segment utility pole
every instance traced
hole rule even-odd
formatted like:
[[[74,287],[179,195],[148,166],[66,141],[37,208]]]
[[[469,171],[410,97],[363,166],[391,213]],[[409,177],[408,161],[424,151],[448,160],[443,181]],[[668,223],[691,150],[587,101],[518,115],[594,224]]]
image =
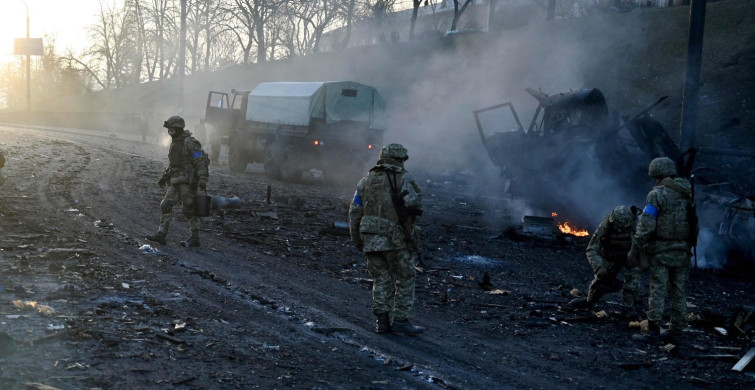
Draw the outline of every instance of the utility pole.
[[[30,70],[30,54],[27,50],[26,59],[26,70],[27,92],[27,111],[30,111],[31,101],[31,93]],[[28,5],[24,2],[26,9],[26,37],[28,41],[30,38],[30,27],[29,10]]]
[[[690,9],[686,72],[685,85],[683,95],[683,108],[680,128],[681,144],[681,151],[684,153],[694,146],[694,142],[696,126],[699,88],[700,84],[703,40],[704,25],[706,9],[706,0],[691,0]]]
[[[183,96],[184,88],[185,64],[186,34],[186,26],[187,12],[186,8],[187,4],[186,0],[181,0],[181,14],[180,37],[178,68],[178,108],[179,112],[183,112]]]

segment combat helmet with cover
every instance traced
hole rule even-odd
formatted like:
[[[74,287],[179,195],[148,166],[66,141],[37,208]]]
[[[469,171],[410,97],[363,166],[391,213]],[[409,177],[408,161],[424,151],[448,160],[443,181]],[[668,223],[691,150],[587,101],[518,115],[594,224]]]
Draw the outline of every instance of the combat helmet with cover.
[[[659,157],[652,160],[649,165],[648,171],[648,175],[655,178],[658,177],[670,177],[677,176],[677,171],[676,164],[670,158],[666,157]]]
[[[163,126],[163,127],[168,128],[174,128],[183,129],[185,126],[185,122],[183,118],[179,116],[173,116],[164,121]]]
[[[630,208],[622,205],[615,207],[611,212],[609,216],[609,222],[615,226],[620,227],[626,229],[630,227],[634,224],[635,220],[635,215]]]
[[[384,161],[389,160],[393,160],[402,163],[409,159],[406,149],[401,144],[393,143],[382,147],[380,154],[379,159]]]

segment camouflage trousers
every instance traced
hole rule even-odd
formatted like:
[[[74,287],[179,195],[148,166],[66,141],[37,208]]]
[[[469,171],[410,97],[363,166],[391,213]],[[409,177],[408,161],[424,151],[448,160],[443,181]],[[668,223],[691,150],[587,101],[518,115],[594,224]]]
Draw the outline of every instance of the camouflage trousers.
[[[659,326],[662,324],[665,301],[667,294],[669,299],[670,324],[669,331],[673,333],[681,333],[686,324],[687,311],[685,290],[685,286],[689,278],[690,267],[689,262],[689,254],[685,251],[670,251],[659,253],[651,257],[649,301],[649,309],[647,316],[649,323]]]
[[[408,249],[401,249],[390,251],[366,252],[368,273],[374,280],[372,289],[373,305],[372,310],[375,315],[390,312],[395,304],[394,319],[402,320],[408,318],[414,304],[415,282],[415,258]]]
[[[195,188],[188,184],[173,184],[168,186],[164,199],[160,202],[160,208],[161,212],[159,224],[159,231],[167,234],[173,217],[173,210],[174,206],[180,203],[182,207],[183,214],[187,219],[192,236],[198,236],[199,228],[199,218],[194,215],[194,197],[197,192]]]
[[[604,266],[606,266],[608,271],[605,277],[595,276],[589,287],[588,294],[588,301],[595,302],[601,299],[604,294],[618,291],[613,286],[618,285],[616,278],[621,270],[625,265],[620,262],[610,262],[606,261]],[[641,271],[636,267],[632,268],[627,268],[625,272],[623,285],[621,288],[622,306],[626,308],[632,308],[636,303],[639,296],[641,285]]]

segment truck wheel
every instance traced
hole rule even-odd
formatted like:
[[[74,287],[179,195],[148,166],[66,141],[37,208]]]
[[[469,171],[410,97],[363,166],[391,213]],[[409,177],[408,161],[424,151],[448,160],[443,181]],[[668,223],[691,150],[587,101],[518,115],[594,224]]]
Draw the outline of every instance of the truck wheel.
[[[236,148],[230,146],[228,152],[229,164],[229,168],[231,172],[239,173],[244,171],[246,169],[247,163],[246,159],[244,154]]]

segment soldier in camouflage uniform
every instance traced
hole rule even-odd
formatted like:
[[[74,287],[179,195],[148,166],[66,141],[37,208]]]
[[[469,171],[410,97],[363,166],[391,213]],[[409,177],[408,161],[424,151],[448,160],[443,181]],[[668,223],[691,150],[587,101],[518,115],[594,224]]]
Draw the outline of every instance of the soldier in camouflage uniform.
[[[368,175],[359,181],[349,212],[350,235],[357,249],[366,252],[368,271],[373,279],[373,313],[377,316],[376,333],[398,332],[407,335],[416,335],[422,333],[423,329],[410,323],[408,319],[414,303],[415,279],[415,257],[412,253],[411,247],[416,245],[417,228],[413,224],[422,211],[421,191],[410,175],[404,168],[404,163],[408,158],[406,149],[400,144],[389,144],[382,149],[377,163],[370,171]],[[393,310],[393,325],[389,317]]]
[[[649,175],[655,179],[655,185],[647,196],[647,202],[639,219],[628,257],[629,263],[639,263],[640,251],[644,250],[649,259],[650,271],[649,310],[647,314],[650,340],[661,340],[679,345],[682,330],[686,325],[687,311],[685,293],[685,285],[689,279],[691,248],[696,240],[698,229],[692,207],[691,184],[687,179],[677,177],[676,164],[670,158],[662,157],[652,160],[649,166]],[[670,326],[667,332],[661,337],[662,316],[667,293],[670,301]]]
[[[637,220],[635,213],[627,206],[617,206],[609,214],[605,215],[589,242],[586,252],[586,256],[594,272],[594,278],[590,285],[587,298],[578,298],[571,301],[567,307],[577,309],[592,307],[605,294],[622,290],[622,318],[633,319],[639,315],[634,309],[639,292],[641,272],[637,267],[627,267],[627,255],[631,246],[631,238],[634,233]],[[618,273],[624,268],[626,268],[623,285],[617,278]]]
[[[197,194],[197,188],[206,189],[208,178],[208,158],[201,145],[188,130],[184,130],[185,123],[184,119],[178,116],[173,116],[164,122],[163,126],[167,128],[172,140],[169,150],[169,166],[158,181],[161,189],[168,185],[165,196],[160,205],[161,212],[158,232],[153,235],[146,236],[147,239],[164,245],[168,242],[166,238],[173,215],[173,207],[179,202],[182,206],[183,215],[188,219],[191,235],[188,239],[181,243],[186,246],[195,247],[200,246],[199,235],[199,218],[194,215],[194,198]]]

